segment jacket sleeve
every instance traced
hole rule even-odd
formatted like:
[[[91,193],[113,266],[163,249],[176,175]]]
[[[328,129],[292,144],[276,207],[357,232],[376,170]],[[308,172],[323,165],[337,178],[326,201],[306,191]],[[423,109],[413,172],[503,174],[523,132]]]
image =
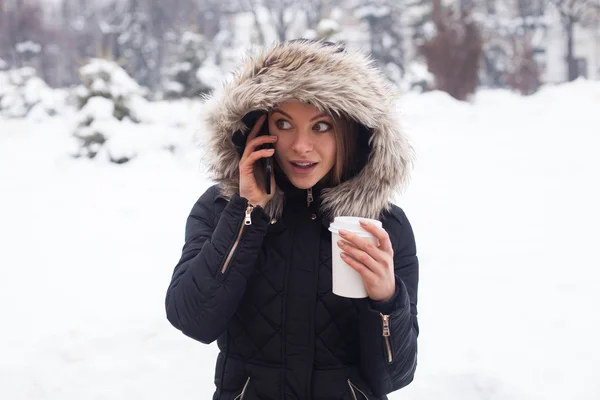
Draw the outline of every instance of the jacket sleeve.
[[[253,271],[259,251],[268,227],[269,219],[260,206],[251,210],[250,221],[247,221],[248,201],[234,194],[217,220],[214,211],[215,195],[216,187],[212,186],[195,204],[187,220],[185,234],[185,242],[180,260],[176,266],[166,296],[166,315],[171,324],[188,336],[206,344],[213,342],[225,331],[228,322],[235,312],[246,289],[246,284]],[[252,222],[249,226],[244,222]]]
[[[392,299],[388,302],[379,302],[368,300],[365,307],[361,308],[360,320],[361,372],[363,376],[376,396],[382,396],[406,386],[413,380],[417,364],[417,339],[419,332],[417,317],[417,296],[419,269],[415,240],[412,228],[404,213],[400,210],[402,221],[394,251],[394,263],[396,283],[396,291]]]

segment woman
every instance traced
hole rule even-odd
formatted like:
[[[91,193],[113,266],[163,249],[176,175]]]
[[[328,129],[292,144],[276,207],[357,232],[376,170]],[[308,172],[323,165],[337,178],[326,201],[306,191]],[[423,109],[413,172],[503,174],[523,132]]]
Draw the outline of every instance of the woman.
[[[386,399],[387,394],[412,382],[416,366],[418,329],[417,310],[418,261],[412,228],[403,211],[389,202],[390,197],[407,179],[412,152],[396,121],[391,90],[367,58],[333,43],[298,40],[277,44],[248,60],[236,77],[207,102],[210,134],[208,153],[217,184],[200,197],[187,220],[185,244],[166,296],[167,319],[185,334],[207,345],[216,339],[220,350],[216,366],[214,399],[226,400],[339,399]],[[381,220],[384,226],[362,225],[379,240],[378,248],[349,233],[340,244],[347,263],[361,274],[369,297],[365,299],[343,298],[332,293],[331,234],[327,229],[335,216],[354,216]],[[259,109],[269,112],[253,123],[244,148],[237,149],[231,138],[247,131],[248,116]],[[269,157],[275,166],[271,194],[267,194],[261,161]],[[258,135],[266,118],[270,135]],[[260,149],[270,143],[274,149]]]

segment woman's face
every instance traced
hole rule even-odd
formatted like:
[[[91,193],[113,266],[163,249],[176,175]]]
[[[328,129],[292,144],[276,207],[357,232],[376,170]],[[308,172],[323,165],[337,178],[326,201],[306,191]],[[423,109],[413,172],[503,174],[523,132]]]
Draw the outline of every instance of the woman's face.
[[[333,120],[327,113],[322,113],[314,106],[296,101],[286,101],[278,105],[269,115],[269,130],[271,135],[275,135],[279,138],[275,144],[275,156],[279,166],[294,186],[301,189],[307,189],[312,187],[326,176],[335,165],[336,157],[336,139]]]

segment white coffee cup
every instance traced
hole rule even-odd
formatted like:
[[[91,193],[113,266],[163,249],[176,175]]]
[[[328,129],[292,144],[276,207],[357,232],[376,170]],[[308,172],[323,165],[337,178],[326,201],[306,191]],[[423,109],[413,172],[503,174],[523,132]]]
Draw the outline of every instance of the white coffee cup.
[[[382,223],[377,220],[355,217],[344,217],[335,218],[329,229],[332,233],[332,292],[339,296],[350,298],[364,298],[368,296],[361,275],[344,261],[340,256],[341,250],[337,244],[340,239],[339,230],[343,230],[354,233],[360,237],[371,241],[377,245],[377,239],[370,233],[363,229],[360,225],[359,221],[364,221],[369,222],[381,227]]]

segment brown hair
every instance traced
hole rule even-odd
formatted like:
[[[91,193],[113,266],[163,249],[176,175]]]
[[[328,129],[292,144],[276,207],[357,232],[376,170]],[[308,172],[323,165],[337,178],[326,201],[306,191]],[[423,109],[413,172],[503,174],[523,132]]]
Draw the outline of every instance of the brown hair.
[[[356,154],[359,131],[359,125],[354,121],[346,117],[340,116],[341,117],[332,116],[334,123],[334,127],[336,142],[336,161],[332,169],[328,175],[327,181],[330,186],[335,186],[341,183],[344,178],[348,176],[353,164],[356,160],[352,160]]]

